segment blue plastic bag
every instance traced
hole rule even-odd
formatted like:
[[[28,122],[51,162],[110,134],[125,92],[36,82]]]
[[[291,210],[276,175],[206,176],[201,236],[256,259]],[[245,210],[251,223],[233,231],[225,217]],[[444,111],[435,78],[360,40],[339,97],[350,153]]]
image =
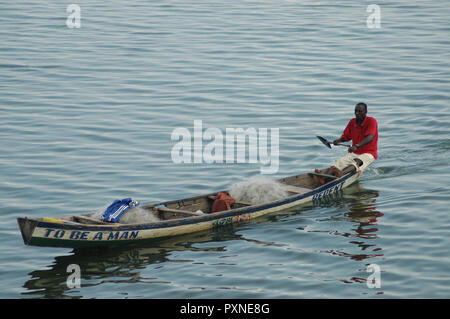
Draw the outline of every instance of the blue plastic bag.
[[[119,220],[122,214],[127,210],[132,207],[138,206],[140,204],[136,201],[132,200],[132,198],[124,198],[126,199],[119,200],[115,200],[105,211],[102,216],[103,220],[109,222],[117,223]]]

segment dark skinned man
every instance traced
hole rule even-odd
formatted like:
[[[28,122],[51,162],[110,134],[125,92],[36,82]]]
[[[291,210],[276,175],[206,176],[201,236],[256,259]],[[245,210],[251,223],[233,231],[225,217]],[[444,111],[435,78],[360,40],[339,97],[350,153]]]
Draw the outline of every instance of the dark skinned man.
[[[352,118],[348,123],[341,137],[333,141],[334,146],[335,145],[352,140],[352,146],[348,148],[348,153],[336,161],[335,165],[322,171],[321,173],[331,174],[339,177],[355,169],[363,170],[367,168],[374,160],[378,158],[377,150],[378,134],[378,126],[375,118],[367,116],[367,105],[364,103],[358,103],[355,107],[355,118]],[[322,179],[320,179],[321,183],[326,182]],[[318,169],[315,171],[320,173]]]

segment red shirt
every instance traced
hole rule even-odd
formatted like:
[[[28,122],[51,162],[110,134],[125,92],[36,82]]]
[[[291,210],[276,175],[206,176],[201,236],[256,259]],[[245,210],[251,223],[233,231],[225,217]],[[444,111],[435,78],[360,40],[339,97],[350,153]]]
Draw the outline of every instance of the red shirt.
[[[373,155],[376,160],[377,158],[378,127],[376,119],[372,117],[366,116],[361,126],[357,125],[356,118],[352,118],[349,122],[342,135],[341,138],[347,141],[352,140],[352,144],[353,146],[361,142],[364,138],[370,134],[374,134],[374,139],[368,144],[359,148],[355,152],[355,154],[360,154],[369,153]]]

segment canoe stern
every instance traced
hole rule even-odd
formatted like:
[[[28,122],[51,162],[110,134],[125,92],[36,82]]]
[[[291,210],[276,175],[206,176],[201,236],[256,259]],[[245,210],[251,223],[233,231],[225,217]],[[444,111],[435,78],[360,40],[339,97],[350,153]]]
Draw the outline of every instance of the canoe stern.
[[[29,219],[25,217],[26,218],[17,218],[17,219],[22,236],[24,243],[24,244],[29,245],[30,242],[34,231],[39,222],[37,220]]]

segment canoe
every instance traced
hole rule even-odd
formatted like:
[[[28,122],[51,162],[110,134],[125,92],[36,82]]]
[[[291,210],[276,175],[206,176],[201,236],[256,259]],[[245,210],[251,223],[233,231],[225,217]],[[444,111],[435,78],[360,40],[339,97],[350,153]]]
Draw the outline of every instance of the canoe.
[[[363,172],[355,170],[339,178],[333,176],[314,173],[308,173],[282,178],[275,181],[286,190],[287,197],[274,201],[255,205],[238,201],[228,210],[211,213],[211,207],[218,192],[203,195],[189,198],[139,206],[147,214],[153,215],[158,221],[154,222],[134,223],[112,223],[93,218],[91,214],[82,214],[73,216],[33,218],[21,217],[17,219],[24,243],[28,245],[55,247],[69,247],[129,245],[152,242],[174,236],[211,229],[233,223],[245,222],[270,213],[284,210],[313,201],[317,200],[339,191],[357,181]],[[322,185],[318,180],[317,175],[327,178],[328,182]]]

